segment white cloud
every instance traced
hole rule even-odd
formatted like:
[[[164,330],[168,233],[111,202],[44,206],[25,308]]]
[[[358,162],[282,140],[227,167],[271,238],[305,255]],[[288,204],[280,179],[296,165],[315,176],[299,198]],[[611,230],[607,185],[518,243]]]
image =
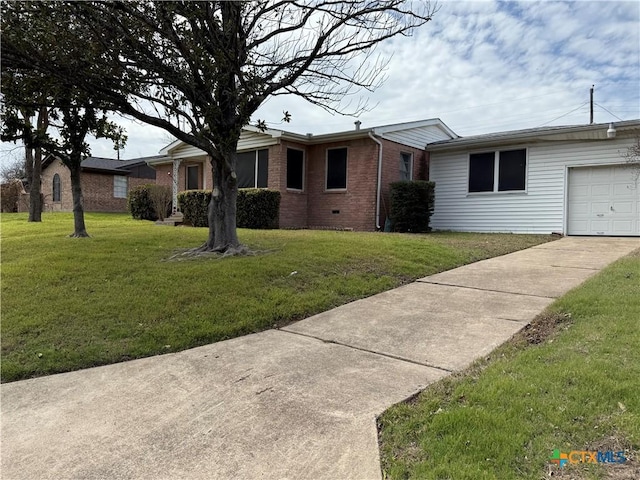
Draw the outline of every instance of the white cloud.
[[[439,117],[457,133],[467,135],[504,130],[534,127],[544,124],[575,124],[589,122],[589,88],[595,83],[595,102],[613,112],[615,117],[596,105],[595,120],[599,123],[640,117],[640,2],[632,1],[534,1],[514,2],[480,1],[474,2],[440,1],[440,9],[429,23],[411,37],[395,39],[381,47],[380,52],[393,55],[386,72],[387,80],[381,88],[368,96],[370,105],[376,105],[375,109],[361,116],[363,127],[435,117]],[[295,97],[276,97],[268,100],[253,117],[267,120],[272,127],[302,133],[321,133],[352,129],[355,118],[332,115]],[[133,124],[127,126],[129,141],[124,153],[126,158],[156,154],[167,142],[167,135],[155,128]],[[103,142],[94,146],[94,155],[115,156],[110,145]],[[280,123],[284,109],[292,114],[291,124]]]

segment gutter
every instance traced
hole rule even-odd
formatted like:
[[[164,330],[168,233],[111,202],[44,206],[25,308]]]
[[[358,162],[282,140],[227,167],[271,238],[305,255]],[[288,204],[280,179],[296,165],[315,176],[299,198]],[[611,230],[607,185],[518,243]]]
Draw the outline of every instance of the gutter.
[[[376,219],[375,217],[376,228],[378,231],[381,229],[380,222],[380,203],[381,199],[382,167],[382,160],[383,146],[381,142],[376,138],[372,131],[368,131],[368,135],[378,146],[378,159],[377,182],[376,205]]]

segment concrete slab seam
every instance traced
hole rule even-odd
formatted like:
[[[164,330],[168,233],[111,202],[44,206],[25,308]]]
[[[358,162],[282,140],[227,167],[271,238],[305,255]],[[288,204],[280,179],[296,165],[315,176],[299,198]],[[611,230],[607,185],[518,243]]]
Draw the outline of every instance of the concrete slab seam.
[[[529,297],[543,298],[554,299],[559,298],[555,296],[550,296],[530,294],[525,294],[516,292],[512,292],[500,290],[487,289],[460,285],[449,283],[432,281],[420,279],[415,281],[418,283],[423,283],[461,288],[482,291],[504,294],[514,295],[518,296]]]
[[[419,366],[431,368],[443,371],[449,373],[453,373],[455,370],[450,369],[443,367],[421,362],[394,355],[377,351],[342,343],[334,340],[329,340],[308,334],[288,330],[284,327],[275,330],[281,332],[301,336],[314,339],[323,343],[334,344],[343,347],[359,351],[384,357],[400,361],[414,364]]]

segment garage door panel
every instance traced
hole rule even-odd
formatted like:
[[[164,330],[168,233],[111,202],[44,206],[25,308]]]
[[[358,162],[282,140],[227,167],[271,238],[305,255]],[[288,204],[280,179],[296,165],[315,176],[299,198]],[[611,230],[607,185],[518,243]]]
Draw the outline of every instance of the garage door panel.
[[[619,235],[631,235],[634,231],[634,226],[632,221],[614,221],[612,227],[614,231],[618,232]]]
[[[640,235],[640,190],[634,180],[632,168],[624,165],[618,166],[588,167],[569,168],[568,214],[567,227],[569,234],[578,235]]]
[[[591,190],[590,192],[592,197],[610,197],[611,193],[611,185],[609,184],[597,184],[591,186]]]
[[[595,214],[603,214],[608,212],[609,210],[609,203],[607,202],[595,202],[595,201],[591,203],[590,213]]]
[[[615,201],[612,203],[613,209],[616,213],[627,214],[631,214],[635,212],[635,204],[630,201]]]

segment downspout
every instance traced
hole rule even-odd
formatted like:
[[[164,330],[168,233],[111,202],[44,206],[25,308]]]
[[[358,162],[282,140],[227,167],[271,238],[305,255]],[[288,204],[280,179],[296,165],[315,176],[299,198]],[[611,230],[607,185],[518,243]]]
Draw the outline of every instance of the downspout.
[[[376,230],[381,230],[380,221],[380,207],[381,197],[382,175],[382,160],[383,146],[381,142],[376,138],[374,134],[370,131],[368,135],[378,146],[378,159],[377,182],[376,205]]]

